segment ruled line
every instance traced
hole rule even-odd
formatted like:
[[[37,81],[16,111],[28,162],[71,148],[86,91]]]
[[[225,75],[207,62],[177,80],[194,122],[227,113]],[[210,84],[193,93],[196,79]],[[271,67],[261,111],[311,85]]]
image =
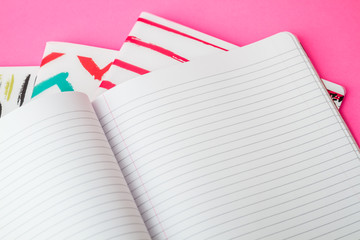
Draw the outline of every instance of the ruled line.
[[[22,149],[26,148],[33,145],[39,141],[40,141],[47,137],[52,136],[59,133],[63,131],[68,131],[66,130],[82,127],[88,127],[95,128],[99,129],[99,132],[102,133],[102,129],[99,125],[95,124],[94,125],[90,124],[78,124],[80,125],[70,126],[71,127],[67,126],[65,128],[59,129],[53,132],[49,132],[45,135],[41,135],[40,137],[36,138],[34,138],[34,134],[31,134],[27,137],[20,138],[22,139],[18,141],[17,140],[16,144],[13,144],[0,152],[4,153],[2,152],[6,152],[13,147],[14,147],[18,145],[29,138],[31,138],[31,143],[25,145]],[[9,154],[4,158],[9,158],[9,157],[14,155],[17,151],[17,149]],[[86,133],[88,132],[83,132]],[[71,136],[73,135],[68,135]]]
[[[221,205],[213,206],[212,205],[211,209],[216,209],[227,205],[232,204],[245,199],[277,189],[282,187],[287,186],[302,180],[315,176],[333,169],[348,163],[355,159],[350,160],[345,162],[337,165],[298,179],[271,188],[239,198]],[[318,183],[323,182],[337,176],[341,175],[345,172],[354,170],[351,168],[346,171],[338,173],[304,186],[285,192],[274,197],[267,198],[238,208],[233,209],[229,212],[222,213],[218,216],[224,215],[232,212],[238,210],[252,206],[262,202],[288,194],[308,187]],[[245,187],[229,193],[211,199],[207,199],[206,202],[211,202],[211,201],[231,195],[246,190],[259,186],[263,184],[271,182],[308,169],[312,167],[312,166],[289,174],[274,178],[265,182],[263,182],[250,186]],[[210,209],[200,212],[186,218],[186,219],[179,221],[175,224],[168,226],[170,228],[180,223],[189,219],[194,216],[201,214],[209,210]],[[259,210],[258,212],[278,206],[291,201],[299,199],[299,196],[291,200],[273,205],[262,210]],[[218,188],[199,194],[195,198],[221,189],[223,187],[218,187]],[[190,207],[195,207],[200,206],[205,203],[205,202],[201,202],[197,204]],[[177,204],[179,205],[183,203],[192,199],[191,197],[187,199]],[[171,207],[163,210],[159,214],[163,213],[171,209]],[[243,181],[242,179],[241,181],[235,182],[231,185],[236,185]],[[244,180],[245,181],[252,179],[259,176],[255,176]],[[315,191],[306,195],[301,196],[304,197],[319,191]],[[329,160],[335,160],[340,156],[337,156]],[[169,220],[174,216],[171,216],[163,220]],[[152,218],[149,218],[144,221],[147,222]],[[147,210],[144,212],[140,212],[143,214],[147,212]],[[321,189],[322,191],[328,187]],[[326,162],[322,162],[322,164]],[[353,177],[349,179],[353,179]],[[226,222],[222,223],[225,224]]]
[[[231,134],[226,134],[218,136],[215,138],[209,138],[206,140],[199,142],[193,143],[189,145],[182,145],[182,147],[178,150],[174,150],[171,152],[166,154],[159,157],[157,158],[162,158],[162,157],[184,149],[188,147],[192,147],[197,145],[200,144],[206,143],[206,142],[221,138],[221,137],[230,136],[233,134],[236,134],[243,131],[248,130],[248,128],[232,132]],[[185,138],[184,138],[160,147],[153,149],[149,152],[148,152],[143,155],[138,157],[135,161],[136,161],[147,155],[172,145],[176,143],[183,142],[187,140],[193,136]],[[298,128],[290,130],[290,131],[261,140],[261,141],[246,145],[244,147],[250,146],[250,145],[269,140],[298,130],[304,128],[309,127],[307,126],[303,126]],[[224,142],[223,145],[248,138],[262,134],[260,133],[256,134],[251,134],[245,137],[238,138],[230,142]],[[262,133],[280,129],[281,128],[285,126],[286,125],[281,125],[280,127],[270,128],[266,131],[263,131]],[[313,123],[318,123],[326,119],[328,119],[328,117],[322,119],[315,122]],[[136,151],[140,151],[142,149],[137,149],[133,151],[132,150],[132,154],[136,152]],[[129,165],[127,165],[123,167],[124,171]],[[126,177],[130,174],[125,174]],[[288,140],[290,140],[297,139],[295,138],[291,139]],[[116,152],[114,156],[118,155]],[[202,134],[198,134],[199,136]],[[302,135],[300,136],[304,136],[306,135]],[[218,145],[216,146],[220,146],[222,145]],[[123,157],[126,158],[127,156]],[[290,125],[292,124],[287,124]],[[328,125],[329,126],[332,124]]]
[[[242,200],[277,189],[291,184],[296,182],[297,180],[288,183],[280,185],[252,194],[239,198],[235,200],[218,205],[214,206],[211,206],[211,209],[204,210],[196,213],[172,225],[168,226],[169,229],[184,221],[189,220],[191,217],[198,216],[201,214],[208,212],[206,211],[217,209],[224,206],[235,203]],[[284,193],[276,197],[285,195],[313,185],[319,183],[340,175],[344,173],[342,172],[318,181],[314,183],[303,186]],[[254,187],[250,186],[238,190],[234,192],[232,192],[207,200],[206,202],[211,202],[211,201],[226,197],[239,192]],[[219,214],[218,216],[224,215],[256,204],[266,201],[273,198],[267,198],[267,199],[252,203],[252,204],[237,208],[230,211]],[[282,205],[283,203],[279,203],[257,211],[239,217],[237,218],[241,218],[266,210]],[[205,202],[201,202],[191,206],[193,208],[203,205]],[[335,168],[333,167],[320,172],[321,173],[325,172]],[[308,178],[314,175],[310,175],[300,179],[303,180]],[[175,215],[169,217],[164,219],[164,221],[173,218]],[[340,156],[348,154],[348,153],[341,155],[337,156],[329,160],[333,160]],[[200,194],[203,195],[207,194],[213,190]],[[344,163],[345,164],[355,160],[353,159]],[[162,211],[165,212],[171,208],[169,208]],[[151,218],[145,220],[145,222],[149,221]],[[226,224],[227,222],[223,222],[224,223],[218,225]],[[292,200],[295,200],[299,198],[294,198]],[[255,186],[261,185],[263,183],[256,185]],[[154,227],[150,227],[149,230],[150,230]],[[352,168],[347,171],[353,170]],[[228,222],[232,221],[233,220],[228,220]],[[214,191],[221,189],[219,188]],[[340,164],[339,166],[344,165]],[[281,179],[279,178],[274,180]],[[332,194],[328,196],[332,196]],[[284,203],[290,202],[290,201]]]
[[[187,123],[192,121],[199,120],[204,118],[231,111],[254,104],[264,101],[268,100],[266,99],[262,99],[264,100],[254,101],[252,102],[247,104],[238,106],[211,114],[201,116],[201,117],[186,121],[182,122],[181,124],[175,125],[173,126],[176,126]],[[199,109],[195,111],[189,112],[180,116],[185,116],[190,115],[199,111],[201,111],[208,110],[212,108],[221,106],[243,100],[240,98],[238,99],[232,100],[227,102]],[[129,137],[125,138],[125,140],[130,138],[140,133],[144,130],[150,127],[153,127],[157,125],[160,125],[166,122],[176,119],[179,116],[175,116],[162,121],[158,121],[158,122],[145,128],[140,129],[133,133]],[[235,115],[236,116],[245,115],[243,114],[251,113],[255,112],[259,110],[264,109],[270,106],[275,106],[282,103],[283,102],[279,102],[279,103],[272,104],[264,106],[260,108],[254,109],[250,111]],[[115,127],[114,127],[104,133],[108,135],[111,131],[112,131],[116,129]],[[297,96],[295,96],[288,98],[282,100],[289,100],[297,98]],[[293,105],[289,105],[288,108],[290,108],[294,106],[299,106],[299,104],[295,104]],[[108,138],[109,142],[110,142],[117,136],[112,137]],[[287,93],[295,90],[299,90],[296,88],[285,93]],[[311,90],[305,93],[306,94],[314,91],[316,90]],[[310,99],[303,101],[306,102],[314,99]],[[303,87],[311,84],[311,83],[301,86]],[[171,127],[163,129],[163,131],[167,130]],[[280,112],[283,110],[278,110],[275,112]],[[176,109],[177,110],[185,107],[181,107]],[[125,131],[129,129],[130,128],[125,128]],[[301,78],[297,80],[301,80],[304,78]],[[184,106],[187,107],[191,106],[189,105]],[[276,89],[278,87],[276,87],[272,89]],[[156,117],[160,116],[160,114],[156,116]],[[149,120],[147,119],[142,122]],[[265,115],[260,115],[263,116],[267,116]],[[278,95],[282,95],[284,94],[280,94]],[[131,128],[134,126],[130,126]],[[240,92],[235,92],[238,93]],[[317,95],[320,96],[322,95]],[[224,118],[227,119],[229,118]]]
[[[275,205],[270,207],[275,207],[280,206],[283,204],[308,196],[320,191],[333,187],[334,185],[330,186],[328,186],[314,191],[303,195],[300,197],[293,198],[291,199]],[[289,191],[275,197],[267,198],[247,205],[234,209],[234,211],[249,207],[250,206],[257,204],[261,202],[264,202],[277,197],[294,192],[299,189]],[[360,182],[359,184],[354,185],[337,192],[333,194],[328,195],[322,198],[323,199],[328,198],[326,197],[332,196],[336,194],[350,189],[355,186],[360,186]],[[356,176],[348,178],[337,183],[335,184],[337,185],[353,179],[360,176],[360,175],[356,175]],[[320,180],[324,181],[328,180],[333,177],[343,174],[345,172],[342,172],[327,178]],[[226,231],[222,232],[212,236],[213,237],[220,235],[229,231]],[[201,233],[202,232],[198,232],[188,237],[192,237],[196,235]],[[237,220],[235,219],[240,218],[243,216],[241,216],[234,219],[229,220],[229,222],[232,221]],[[172,235],[170,236],[176,236],[176,234],[180,233],[180,231]],[[309,184],[305,187],[311,186],[313,184]],[[354,169],[349,169],[346,171],[351,171]],[[221,224],[225,224],[228,222],[224,222]],[[237,227],[235,228],[231,228],[233,229],[237,229]],[[183,232],[186,229],[182,229]],[[194,225],[190,226],[193,227]],[[299,207],[294,207],[297,208]]]
[[[182,147],[184,148],[177,149],[162,155],[161,155],[150,161],[148,161],[140,166],[139,166],[138,170],[144,167],[157,159],[164,157],[168,155],[186,148],[187,147]],[[192,153],[187,154],[179,157],[172,160],[167,163],[168,164],[175,161],[197,153],[202,152],[209,150],[213,148],[213,146],[210,146]],[[257,150],[249,152],[241,156],[249,155],[248,154],[260,151],[261,150],[267,149],[281,144],[298,138],[299,137],[295,137],[285,141],[266,147],[257,149]],[[225,151],[227,152],[241,148],[247,147],[273,138],[271,137],[265,139],[235,148]],[[239,139],[229,141],[220,143],[222,144],[220,144],[215,145],[218,146],[216,147],[226,145],[230,143],[233,143],[239,140]],[[307,133],[299,136],[300,137],[306,136],[313,133]],[[312,140],[300,144],[302,145],[312,141]],[[316,132],[321,130],[322,129],[324,129],[324,127],[316,130]],[[127,165],[122,168],[124,172],[125,168],[129,165]],[[135,161],[140,160],[140,156],[139,158],[135,159]],[[325,127],[329,127],[331,125],[329,125]],[[285,134],[280,134],[282,135],[277,135],[280,136]],[[278,128],[273,128],[276,129]],[[331,133],[332,134],[335,132]],[[214,156],[216,155],[211,155]]]
[[[319,198],[291,208],[266,217],[263,217],[257,220],[240,225],[237,226],[238,228],[246,226],[257,222],[262,221],[281,214],[286,213],[295,209],[306,206],[310,204],[314,203],[327,198],[336,194],[349,190],[349,188],[346,188],[348,189],[338,191],[338,192]],[[348,199],[350,197],[357,196],[360,192],[356,193],[336,201],[320,207],[310,211],[304,212],[303,213],[287,219],[268,226],[267,227],[284,222],[288,221],[297,217],[305,215],[332,205]],[[289,201],[285,202],[284,202],[264,208],[260,210],[243,215],[236,218],[231,219],[216,226],[218,226],[223,225],[238,219],[246,217],[275,207],[280,206],[285,203],[288,203]],[[200,233],[210,229],[211,228],[206,228],[196,234],[200,234]],[[219,235],[226,232],[233,230],[231,229],[226,231],[219,233]],[[234,211],[239,210],[239,208],[235,209],[234,210]],[[212,218],[217,217],[221,215],[217,215]],[[328,179],[326,179],[321,180],[324,181]],[[227,212],[223,214],[226,214],[230,212]],[[297,198],[296,199],[292,199],[292,200],[296,200]],[[262,237],[266,237],[268,236],[264,236]]]
[[[80,195],[87,192],[90,192],[96,189],[103,189],[104,187],[115,186],[121,186],[121,184],[104,184],[106,185],[102,185],[95,187],[87,189],[79,193],[76,193],[67,197],[66,199],[59,201],[55,203],[50,207],[42,211],[46,211],[56,206],[61,202],[70,200],[70,199]],[[85,182],[81,182],[81,183],[76,185],[72,185],[71,187],[66,189],[59,193],[53,195],[46,199],[45,199],[38,204],[37,205],[36,207],[40,206],[46,202],[50,199],[56,197],[56,196],[65,192],[73,188],[80,186],[89,182],[93,182],[104,178],[105,177],[100,177],[102,178],[93,179],[90,181]],[[28,209],[27,211],[23,212],[18,216],[11,221],[4,225],[5,226],[0,227],[0,229],[7,229],[9,233],[9,230],[7,227],[7,226],[15,221],[21,217],[26,215],[35,208],[31,208],[33,209]],[[13,229],[10,233],[13,231],[16,231],[16,229]],[[5,218],[8,216],[2,216]]]
[[[13,134],[8,138],[4,140],[1,142],[0,143],[1,146],[10,139],[17,136],[17,135],[21,133],[25,130],[29,128],[31,128],[35,126],[41,124],[41,126],[44,122],[53,118],[56,118],[62,115],[63,115],[76,112],[76,113],[81,112],[85,112],[90,113],[95,116],[94,117],[93,119],[96,120],[98,120],[97,119],[93,112],[85,110],[78,110],[74,111],[70,111],[62,113],[57,114],[41,120],[40,121],[33,124],[24,129],[19,130],[18,132]]]
[[[19,190],[27,185],[31,184],[33,181],[42,176],[42,174],[48,173],[52,171],[47,169],[46,170],[42,172],[37,174],[34,178],[30,179],[24,184],[14,189],[4,197],[0,198],[0,200],[6,199],[7,197],[11,196],[13,192],[15,192]],[[99,156],[106,156],[110,157],[113,155],[107,154],[89,154],[91,155],[87,155],[80,157],[74,158],[70,160],[53,167],[53,169],[59,167],[63,166],[74,161],[75,160],[92,157]],[[104,163],[117,164],[111,161],[97,161],[95,162],[91,162],[75,167],[74,167],[70,170],[74,170],[82,167],[87,166],[94,164]],[[0,188],[0,192],[9,187],[13,184],[17,182],[15,181],[17,180],[13,181],[5,187],[1,189]],[[52,179],[54,179],[59,176],[60,176],[65,174],[69,172],[63,172],[53,176]],[[58,159],[63,156],[60,156],[49,160],[46,164],[52,163],[54,159],[55,160]],[[31,191],[38,187],[42,185],[42,182],[37,185],[32,187]],[[33,172],[33,171],[37,169],[37,167],[32,169],[33,170],[26,173],[29,174]],[[88,149],[92,148],[94,148],[89,146]],[[22,177],[26,176],[27,175],[22,175]],[[25,191],[23,194],[25,195]],[[44,165],[43,163],[42,168]]]
[[[277,55],[268,59],[265,59],[255,63],[242,67],[223,72],[221,73],[210,75],[203,77],[195,79],[190,80],[179,84],[173,85],[169,87],[163,88],[159,90],[146,94],[143,95],[134,99],[130,100],[129,101],[122,104],[113,109],[113,111],[117,111],[120,108],[127,105],[132,102],[139,100],[139,99],[153,95],[163,91],[167,91],[172,88],[177,88],[180,86],[188,84],[194,82],[224,74],[232,72],[262,63],[275,58],[297,50],[295,47],[294,49],[292,49],[283,53]],[[106,114],[98,118],[102,122],[103,119],[111,113],[106,113]]]
[[[167,171],[170,172],[173,170],[180,168],[184,166],[186,166],[189,164],[185,164],[176,167],[170,170]],[[285,124],[288,125],[289,125],[305,119],[309,117],[305,117],[301,119],[288,124]],[[186,173],[190,173],[203,168],[204,167],[201,167],[197,168],[192,170],[192,171]],[[156,175],[155,177],[148,179],[147,182],[149,183],[153,180],[157,178]],[[152,171],[151,170],[149,171],[145,171],[141,174],[144,176],[148,173]],[[130,185],[135,181],[136,181],[135,179],[130,181],[129,180],[128,185]],[[253,127],[247,128],[247,130],[252,129],[252,128],[260,126],[261,125],[258,125]],[[324,111],[326,111],[326,109],[315,114],[316,115],[323,112]],[[295,113],[288,116],[290,116],[296,114],[300,114],[297,112]],[[272,122],[269,122],[267,123],[260,124],[262,125],[267,124]],[[129,172],[131,173],[125,174],[128,176],[133,172]],[[177,178],[175,177],[172,178],[168,180],[171,180]],[[134,190],[138,189],[136,188],[132,189]],[[278,119],[277,119],[273,121],[280,120]],[[206,166],[210,166],[213,164],[208,165]],[[237,123],[233,124],[236,125],[237,125]],[[223,159],[222,164],[224,161]],[[285,125],[281,125],[284,126],[286,126]],[[234,125],[229,125],[232,126]],[[272,130],[267,130],[270,131]],[[194,163],[196,162],[191,162]],[[310,108],[312,108],[311,106]],[[283,119],[282,117],[281,119]],[[220,127],[219,129],[221,129]],[[211,132],[210,130],[209,132]],[[207,131],[206,133],[208,133]]]
[[[209,125],[231,119],[251,113],[264,109],[263,107],[259,109],[255,109],[248,112],[245,112],[218,120],[206,123],[174,133],[166,136],[157,140],[153,140],[148,146],[164,139],[175,136],[179,134],[194,130],[205,126],[209,126]],[[208,115],[182,122],[160,130],[146,135],[128,145],[129,147],[136,144],[149,137],[154,135],[154,133],[158,133],[163,132],[172,128],[177,127],[186,123],[193,122],[203,118],[219,114],[221,112],[216,112],[218,113]],[[234,127],[243,123],[257,119],[284,111],[282,110],[272,111],[271,113],[263,114],[253,118],[247,120],[241,121],[237,121],[237,123],[226,125],[223,127],[208,131],[203,133],[204,134],[215,131],[230,127]],[[252,127],[248,127],[247,130],[271,123],[278,121],[276,120],[281,120],[288,117],[293,116],[297,114],[301,114],[301,112],[294,112],[296,113],[290,114],[285,117],[278,118]],[[300,106],[296,103],[292,105],[289,105],[287,109]],[[111,145],[112,149],[117,149],[115,148],[123,142],[119,142],[114,145]],[[139,133],[138,131],[133,133],[127,138],[125,140],[130,138]],[[114,152],[115,155],[121,154],[124,149]],[[311,106],[303,110],[308,110],[318,106]],[[315,115],[326,111],[326,109],[314,114]],[[314,98],[305,101],[302,103],[309,101],[313,101]],[[273,106],[278,104],[276,102]],[[192,135],[195,136],[201,136],[200,135]],[[301,120],[308,118],[306,117]],[[299,119],[295,122],[300,121]],[[154,125],[149,126],[153,127]],[[228,111],[230,110],[225,110]]]
[[[142,114],[164,106],[170,105],[174,103],[189,99],[193,97],[198,97],[210,93],[219,91],[237,86],[243,85],[250,82],[281,72],[290,68],[298,65],[303,64],[303,62],[299,62],[280,70],[274,71],[268,74],[263,75],[259,77],[253,78],[247,81],[241,81],[231,85],[224,87],[220,88],[216,88],[210,91],[202,93],[197,93],[171,102],[167,102],[161,105],[157,105],[156,107],[148,109],[145,111],[137,114],[119,123],[120,125]],[[146,105],[154,102],[168,97],[172,97],[179,94],[197,89],[200,89],[209,86],[227,81],[236,79],[253,73],[257,73],[259,71],[254,71],[249,73],[237,75],[236,76],[223,79],[213,82],[202,84],[197,87],[193,87],[164,96],[155,99],[131,108],[126,111],[119,114],[114,117],[117,118],[120,116],[136,109],[139,107],[143,107]],[[252,89],[269,84],[272,84],[274,81],[279,80],[303,71],[307,70],[307,68],[302,69],[284,76],[278,78],[272,81],[244,89],[239,92],[245,92]],[[108,121],[102,125],[103,128],[112,121]],[[214,98],[219,98],[218,96]],[[280,64],[278,63],[273,65]],[[193,103],[196,104],[197,102]]]
[[[115,200],[103,202],[99,204],[90,206],[90,207],[83,209],[67,217],[65,217],[49,226],[48,229],[50,229],[55,226],[67,220],[67,218],[71,218],[91,209],[104,205],[111,203],[126,201],[130,201],[127,199],[117,199]],[[103,194],[93,196],[70,206],[66,208],[66,211],[77,206],[87,202],[87,201],[96,199],[96,198],[114,194],[123,194],[128,195],[130,194],[126,191],[119,191],[115,192],[110,192]],[[38,224],[40,225],[50,220],[54,217],[63,212],[63,210],[62,210],[60,211],[59,211],[55,214],[45,219],[39,223]],[[30,227],[30,229],[18,236],[19,237],[20,237],[26,234],[33,229],[31,229]],[[36,240],[38,236],[44,232],[41,232],[31,238]],[[137,208],[133,207],[123,207],[123,209],[132,209],[137,210]]]
[[[22,142],[30,137],[33,137],[34,133],[31,133],[27,135],[16,141],[16,144],[11,144],[11,143],[7,141],[0,144],[1,148],[3,148],[1,151],[2,153],[7,151],[13,147],[17,146],[17,144],[22,143]],[[94,120],[97,124],[91,124],[83,125],[84,126],[92,127],[100,129],[103,129],[98,125],[98,120],[97,119],[85,117],[78,117],[76,118],[71,118],[64,120],[67,122],[75,120]],[[50,128],[64,123],[64,121],[61,121],[48,125],[37,130],[36,134],[38,134]],[[28,127],[24,129],[21,131],[25,131],[29,129],[35,129],[32,127]],[[76,126],[74,126],[70,128],[74,128],[80,126],[82,125],[80,125]],[[10,146],[5,146],[9,143]]]

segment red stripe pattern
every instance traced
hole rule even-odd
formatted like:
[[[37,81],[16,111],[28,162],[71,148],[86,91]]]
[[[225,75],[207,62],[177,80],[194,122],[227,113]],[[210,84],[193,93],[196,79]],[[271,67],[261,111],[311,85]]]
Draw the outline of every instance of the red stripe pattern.
[[[108,65],[101,69],[97,66],[97,65],[93,60],[93,59],[88,57],[78,56],[78,58],[83,67],[97,80],[101,80],[104,74],[108,71],[111,66],[112,62],[108,64]]]
[[[136,21],[142,22],[149,25],[165,30],[182,36],[195,40],[204,44],[209,45],[216,48],[220,49],[224,51],[228,51],[228,49],[225,49],[216,45],[210,43],[197,38],[187,34],[171,28],[160,24],[149,20],[147,19],[142,18],[138,18],[138,20]]]
[[[106,89],[110,89],[116,86],[115,84],[109,81],[105,80],[104,80],[100,83],[99,87],[102,88]]]
[[[64,55],[64,53],[53,52],[49,54],[42,59],[40,66],[41,67],[54,60]]]
[[[131,64],[118,59],[114,59],[116,60],[112,64],[121,68],[125,69],[138,74],[143,75],[150,72],[150,71],[147,70]]]
[[[185,63],[183,62],[188,62],[189,60],[171,51],[156,45],[149,43],[144,42],[138,38],[133,36],[128,36],[126,40],[126,42],[128,42],[144,47],[151,49],[165,55],[174,59],[180,62]]]

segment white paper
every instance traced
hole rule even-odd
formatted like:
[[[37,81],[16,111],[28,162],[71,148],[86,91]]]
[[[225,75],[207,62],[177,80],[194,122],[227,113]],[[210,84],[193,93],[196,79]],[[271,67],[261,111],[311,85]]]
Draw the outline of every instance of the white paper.
[[[88,99],[84,94],[74,93],[62,93],[37,99],[22,108],[4,117],[0,121],[0,239],[108,239],[112,238],[137,239],[150,239],[147,231],[101,127]]]
[[[201,59],[159,71],[153,72],[123,83],[99,97],[93,104],[105,132],[146,225],[153,239],[302,239],[335,239],[343,236],[347,239],[359,239],[360,205],[360,155],[356,144],[297,40],[290,33],[281,33],[250,45],[205,59]]]

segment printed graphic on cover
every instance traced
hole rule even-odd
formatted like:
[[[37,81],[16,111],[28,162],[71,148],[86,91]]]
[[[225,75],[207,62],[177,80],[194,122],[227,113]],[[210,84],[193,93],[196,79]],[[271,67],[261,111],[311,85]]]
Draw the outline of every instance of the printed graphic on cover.
[[[68,91],[74,91],[86,93],[90,99],[93,99],[98,88],[108,89],[115,85],[103,79],[104,74],[108,71],[118,51],[101,48],[76,44],[59,42],[47,42],[44,54],[32,96],[33,98],[46,93],[52,93]]]
[[[36,75],[40,67],[29,67],[0,67],[0,117],[1,117],[14,110],[21,106],[30,100],[34,85],[35,81]]]

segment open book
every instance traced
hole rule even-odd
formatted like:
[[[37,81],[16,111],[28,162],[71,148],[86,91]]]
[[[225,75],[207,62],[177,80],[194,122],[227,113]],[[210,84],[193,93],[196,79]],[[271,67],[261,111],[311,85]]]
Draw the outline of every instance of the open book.
[[[65,93],[39,98],[0,120],[0,239],[246,239],[358,239],[360,235],[360,175],[359,150],[338,111],[295,37],[288,33],[281,33],[245,47],[147,74],[117,86],[91,102],[81,93]],[[250,104],[244,104],[243,99],[249,99]]]

